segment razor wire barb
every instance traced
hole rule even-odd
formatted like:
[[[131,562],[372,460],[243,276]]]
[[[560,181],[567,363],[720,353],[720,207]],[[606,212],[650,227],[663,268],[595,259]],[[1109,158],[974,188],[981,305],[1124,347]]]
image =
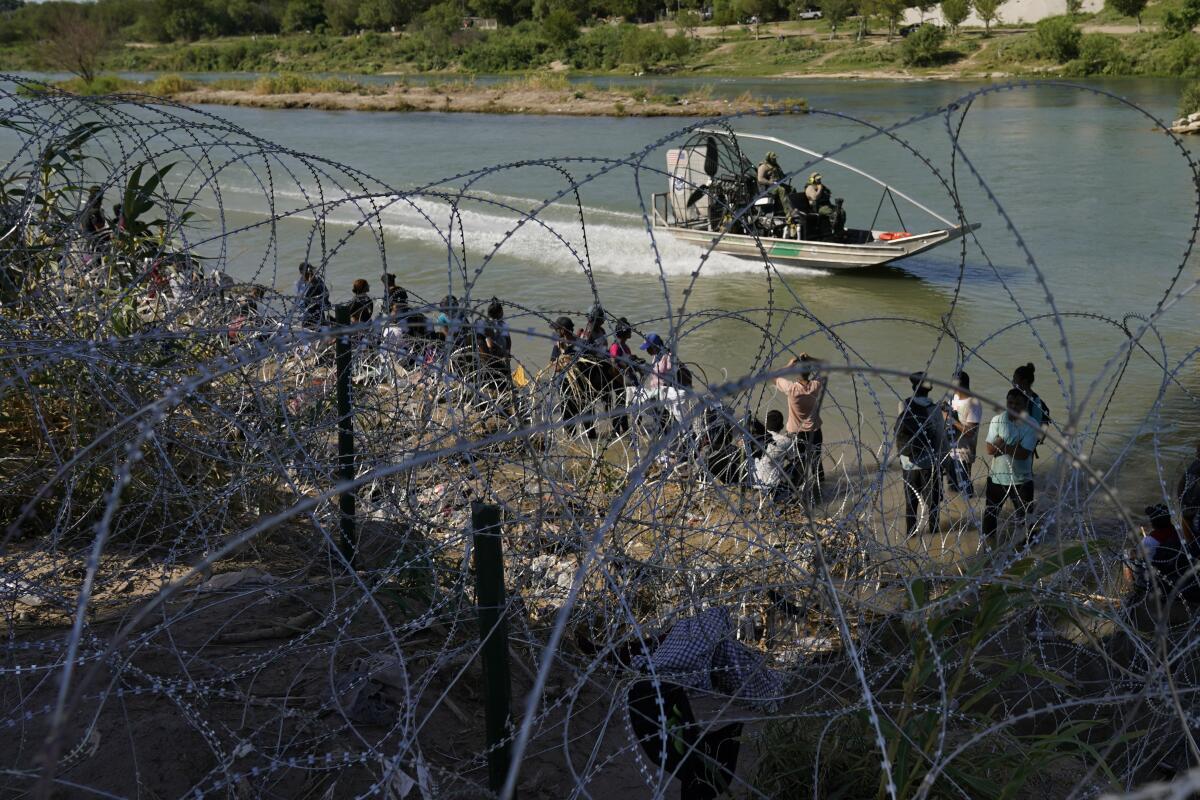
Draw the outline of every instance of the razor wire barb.
[[[1179,261],[1151,314],[1060,311],[1034,255],[960,138],[975,101],[1001,91],[1045,91],[1028,84],[989,87],[885,128],[836,111],[808,111],[858,127],[858,135],[793,170],[793,175],[875,139],[897,146],[931,175],[962,224],[972,222],[958,194],[964,176],[981,188],[1044,294],[1044,307],[1024,308],[976,234],[964,239],[949,309],[939,322],[895,315],[824,321],[760,250],[764,306],[698,308],[694,291],[717,244],[701,251],[687,281],[669,281],[643,185],[669,176],[648,164],[669,143],[736,118],[687,125],[623,157],[540,158],[470,170],[417,187],[392,187],[356,168],[280,146],[210,113],[144,97],[79,98],[24,79],[0,78],[0,235],[0,603],[6,623],[0,677],[5,796],[404,798],[674,796],[695,766],[728,797],[1182,797],[1197,792],[1200,661],[1194,622],[1178,592],[1154,585],[1139,603],[1127,602],[1124,568],[1138,520],[1114,485],[1135,448],[1135,432],[1100,462],[1095,447],[1131,361],[1148,366],[1160,385],[1146,424],[1153,427],[1168,390],[1197,402],[1184,377],[1198,351],[1173,352],[1156,323],[1196,289],[1185,271],[1200,220],[1198,202]],[[484,359],[477,340],[490,336],[481,281],[526,230],[548,239],[586,280],[592,306],[610,306],[594,274],[584,193],[594,180],[630,176],[662,295],[661,313],[630,321],[636,333],[664,330],[671,349],[711,330],[738,330],[755,343],[740,374],[667,374],[663,394],[619,396],[596,368]],[[980,503],[966,504],[931,538],[904,536],[892,410],[909,370],[924,366],[940,396],[952,387],[933,367],[948,349],[956,366],[1006,381],[994,342],[1018,335],[1054,369],[1066,414],[1046,435],[1032,539],[979,540]],[[318,278],[368,236],[379,261],[363,274],[403,273],[383,217],[399,208],[420,220],[445,258],[445,301],[410,290],[398,334],[389,309],[339,332],[305,319],[308,307],[290,294],[285,242],[299,241]],[[826,478],[816,498],[778,501],[752,484],[775,379],[796,373],[779,359],[806,349],[835,354],[822,365],[831,386],[824,413],[848,433],[825,444]],[[513,718],[502,743],[484,739],[470,510],[477,501],[501,508]],[[969,262],[993,272],[1019,316],[972,342],[961,339],[955,315]],[[352,343],[354,479],[339,478],[334,339]],[[880,325],[928,334],[933,345],[907,365],[870,363],[858,337]],[[549,348],[548,323],[591,310],[528,305],[515,285],[502,304],[509,329]],[[1118,335],[1119,346],[1095,376],[1077,376],[1067,327],[1078,324]],[[530,207],[482,189],[497,174],[551,175],[548,194]],[[952,159],[945,169],[905,135],[925,120],[942,120]],[[352,566],[339,548],[339,495],[355,491],[358,553]],[[1149,481],[1172,503],[1178,468],[1155,435]],[[705,741],[740,726],[736,767],[721,773]],[[468,210],[482,208],[506,221],[504,235],[477,247]],[[488,756],[507,744],[516,764],[503,787],[489,787]],[[88,227],[104,197],[121,200],[120,227]],[[253,186],[255,208],[235,210],[227,195],[232,176]],[[441,313],[446,337],[417,335],[411,318]],[[1057,90],[1092,92],[1144,115],[1135,105],[1092,88],[1050,83]],[[672,687],[687,690],[696,722],[682,718]],[[648,717],[636,709],[648,680],[656,700]],[[1186,147],[1170,138],[1195,183],[1198,168]],[[1042,323],[1056,331],[1064,360],[1042,336]],[[986,407],[1001,409],[1005,398],[978,394]]]

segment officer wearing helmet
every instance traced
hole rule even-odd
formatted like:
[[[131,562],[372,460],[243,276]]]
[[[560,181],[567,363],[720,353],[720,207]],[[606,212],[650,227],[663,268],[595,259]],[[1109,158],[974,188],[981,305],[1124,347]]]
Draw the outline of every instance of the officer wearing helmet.
[[[794,213],[790,200],[788,187],[781,183],[785,175],[778,163],[776,153],[768,150],[763,161],[758,165],[756,178],[759,192],[768,196],[774,197],[778,205],[789,219]]]
[[[830,189],[823,184],[823,176],[818,172],[813,172],[809,177],[804,193],[809,204],[809,208],[829,221],[830,228],[835,235],[839,236],[844,232],[845,218],[844,209],[832,202]]]

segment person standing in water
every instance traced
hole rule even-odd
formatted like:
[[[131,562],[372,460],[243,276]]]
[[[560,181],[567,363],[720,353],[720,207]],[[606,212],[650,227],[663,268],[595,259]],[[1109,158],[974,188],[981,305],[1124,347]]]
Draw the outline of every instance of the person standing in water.
[[[1034,504],[1033,454],[1037,444],[1037,429],[1031,422],[1021,418],[1028,408],[1028,397],[1020,388],[1012,388],[1007,394],[1005,411],[993,417],[990,422],[986,442],[987,454],[992,457],[986,488],[986,500],[982,523],[982,531],[984,539],[993,539],[996,530],[1000,511],[1006,501],[1011,500],[1014,507],[1014,523],[1024,526],[1029,511]]]
[[[1027,402],[1027,412],[1030,418],[1037,424],[1039,431],[1037,443],[1041,444],[1045,439],[1045,431],[1051,423],[1051,418],[1048,406],[1032,388],[1035,377],[1035,367],[1031,362],[1015,368],[1012,378],[1013,386],[1018,389],[1025,395]]]
[[[824,476],[822,457],[823,453],[823,437],[820,411],[825,389],[825,381],[815,372],[819,362],[806,352],[788,360],[787,369],[800,365],[798,380],[791,380],[782,376],[775,379],[775,386],[786,397],[788,410],[786,430],[796,442],[797,464],[799,472],[797,483],[806,499],[813,500],[819,498]]]
[[[904,486],[907,534],[911,536],[918,531],[920,504],[924,504],[927,510],[929,533],[936,534],[939,530],[939,514],[942,497],[942,482],[941,471],[946,450],[945,425],[939,407],[928,397],[932,387],[924,372],[910,374],[913,396],[901,402],[898,416],[894,425],[894,431],[901,462]]]
[[[952,377],[952,384],[955,389],[951,405],[954,415],[952,423],[955,435],[948,462],[947,480],[951,488],[969,498],[974,496],[972,477],[973,466],[976,461],[978,432],[982,417],[982,403],[970,393],[970,377],[966,372],[961,370]]]

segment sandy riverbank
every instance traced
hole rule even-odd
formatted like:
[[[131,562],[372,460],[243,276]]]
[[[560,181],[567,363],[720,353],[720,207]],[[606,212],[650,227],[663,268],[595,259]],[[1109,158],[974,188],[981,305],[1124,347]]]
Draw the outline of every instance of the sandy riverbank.
[[[173,100],[189,104],[214,104],[276,109],[301,108],[333,110],[411,112],[453,112],[587,116],[630,116],[639,117],[672,116],[708,117],[764,109],[762,101],[748,95],[734,99],[656,96],[643,93],[569,87],[563,88],[457,85],[449,89],[443,86],[410,86],[396,85],[384,92],[368,94],[326,91],[267,94],[248,89],[240,90],[198,88],[170,95]],[[802,113],[807,108],[802,100],[790,100],[769,106],[774,113]]]

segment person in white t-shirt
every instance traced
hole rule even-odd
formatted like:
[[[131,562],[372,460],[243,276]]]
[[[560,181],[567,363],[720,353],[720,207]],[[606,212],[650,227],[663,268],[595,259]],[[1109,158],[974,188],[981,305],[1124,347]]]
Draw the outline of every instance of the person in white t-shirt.
[[[965,371],[960,371],[953,376],[952,381],[955,391],[951,406],[953,413],[951,422],[955,435],[949,455],[949,468],[946,474],[949,487],[969,498],[974,496],[972,477],[972,470],[976,457],[979,426],[982,420],[982,403],[970,393],[970,377]]]

